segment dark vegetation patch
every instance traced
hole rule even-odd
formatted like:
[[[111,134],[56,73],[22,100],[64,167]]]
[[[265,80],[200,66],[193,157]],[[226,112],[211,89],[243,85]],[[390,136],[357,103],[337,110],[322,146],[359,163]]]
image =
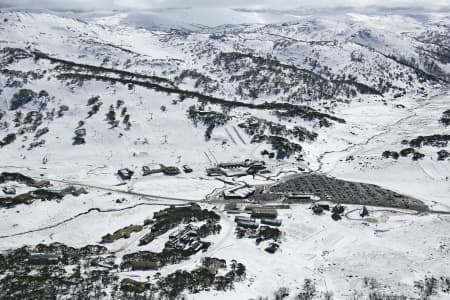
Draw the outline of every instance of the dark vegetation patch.
[[[170,235],[169,238],[161,252],[141,251],[125,255],[120,266],[122,270],[151,270],[158,269],[166,265],[179,263],[201,250],[205,250],[210,246],[210,242],[205,242],[201,240],[209,235],[220,233],[221,227],[218,223],[220,217],[212,211],[202,209],[196,203],[190,206],[174,207],[170,207],[154,213],[153,219],[144,221],[144,226],[151,226],[150,232],[140,239],[139,245],[145,245],[151,242],[157,237],[165,233],[181,224],[187,224],[192,222],[207,221],[199,227],[195,227],[189,224],[182,229]],[[130,227],[123,229],[128,232]],[[123,234],[123,230],[116,235]]]
[[[401,156],[402,157],[407,157],[411,155],[412,160],[417,160],[421,159],[425,157],[425,155],[414,148],[421,148],[422,146],[443,147],[447,147],[450,140],[450,135],[444,134],[433,134],[435,135],[423,136],[419,136],[411,140],[403,140],[401,144],[411,146],[403,149],[399,152],[387,150],[382,153],[382,158],[390,158],[397,159]],[[437,152],[437,156],[438,160],[445,160],[448,156],[448,152],[445,150],[441,150]]]
[[[9,110],[15,110],[21,107],[30,102],[35,98],[37,97],[37,94],[33,91],[29,89],[21,89],[13,95],[11,101],[10,99],[10,103]]]
[[[58,191],[51,190],[39,188],[35,190],[29,192],[14,196],[10,197],[0,197],[0,207],[11,208],[16,206],[20,204],[24,204],[29,205],[37,200],[46,201],[59,200],[63,199],[66,195],[70,194],[76,196],[78,196],[83,193],[86,193],[84,189],[77,189],[73,187],[69,187],[69,188]]]
[[[24,247],[12,250],[0,256],[0,273],[5,274],[0,280],[0,299],[58,299],[62,297],[81,299],[99,299],[102,294],[101,291],[95,288],[96,285],[105,286],[112,284],[118,280],[113,275],[95,270],[86,269],[81,276],[80,270],[83,263],[85,266],[87,261],[94,256],[105,254],[107,249],[101,246],[91,245],[80,248],[74,248],[58,243],[54,243],[49,245],[40,244],[35,247]],[[67,271],[66,267],[75,266],[74,271]]]
[[[220,260],[225,266],[221,265],[220,268],[213,267],[209,264],[205,264],[203,259],[202,266],[190,271],[178,270],[166,276],[161,278],[154,283],[142,282],[129,279],[122,280],[120,287],[125,296],[131,297],[137,294],[145,295],[145,299],[178,299],[186,291],[193,294],[210,289],[222,291],[233,289],[234,283],[245,279],[246,275],[246,269],[244,265],[235,261],[231,262],[227,268],[225,260]],[[223,274],[219,274],[218,269],[225,269],[229,271]],[[212,260],[219,260],[214,258],[207,258],[208,262]],[[148,295],[154,295],[153,297]]]
[[[140,86],[171,94],[173,93],[177,94],[182,98],[195,98],[202,102],[221,105],[230,109],[240,107],[259,110],[270,110],[277,111],[281,113],[288,112],[290,116],[299,117],[310,120],[318,120],[325,119],[345,124],[345,120],[325,113],[322,113],[307,106],[303,106],[286,103],[268,102],[257,104],[235,101],[231,101],[206,95],[193,91],[188,91],[177,88],[170,80],[155,76],[151,76],[114,69],[90,65],[76,63],[51,57],[41,52],[34,51],[30,54],[36,59],[44,59],[54,63],[58,64],[55,69],[61,73],[57,77],[62,80],[69,80],[73,83],[81,83],[86,80],[95,80],[109,82],[119,82],[129,86]],[[96,107],[91,113],[95,113]]]
[[[256,135],[252,137],[251,143],[257,143],[266,142],[272,146],[272,150],[276,151],[276,159],[281,159],[288,158],[292,155],[296,154],[301,153],[302,149],[301,145],[290,141],[290,140],[284,137],[271,135],[270,136],[262,135]]]
[[[227,113],[223,113],[215,111],[207,111],[203,110],[205,105],[198,106],[193,105],[188,108],[188,118],[192,121],[195,126],[197,126],[199,122],[203,125],[207,127],[205,134],[205,140],[210,140],[213,130],[218,126],[223,126],[231,118]]]
[[[0,148],[10,144],[14,142],[16,139],[16,134],[14,133],[8,133],[0,142]]]
[[[13,181],[24,184],[31,187],[41,188],[50,186],[50,182],[46,181],[38,181],[30,177],[24,175],[20,173],[8,172],[2,172],[0,175],[0,183],[4,183],[6,182]]]
[[[238,81],[239,83],[236,93],[239,95],[255,98],[259,97],[259,93],[270,92],[275,94],[283,92],[287,92],[294,86],[304,86],[298,91],[300,99],[305,96],[309,98],[324,98],[329,99],[340,95],[351,96],[356,96],[356,91],[365,94],[370,94],[383,95],[374,88],[358,82],[354,78],[346,79],[328,79],[310,70],[300,68],[293,65],[284,64],[272,57],[262,57],[251,54],[236,52],[221,52],[214,58],[213,65],[219,67],[227,72],[235,75],[231,76],[230,82]],[[246,71],[241,72],[242,68]]]
[[[449,126],[450,124],[450,109],[448,110],[447,110],[442,113],[442,118],[441,116],[440,122],[446,126]]]
[[[72,144],[75,145],[82,145],[86,143],[85,139],[86,133],[86,129],[84,128],[79,128],[74,131],[74,135]]]
[[[258,244],[263,241],[269,240],[278,241],[281,237],[281,231],[277,228],[272,227],[268,226],[260,226],[258,231],[257,232],[256,243]]]
[[[447,147],[448,143],[449,140],[450,142],[450,135],[444,134],[434,134],[436,135],[423,136],[419,136],[409,141],[409,145],[412,147],[419,148],[423,146],[443,147]]]
[[[140,232],[143,228],[143,226],[139,225],[130,225],[115,231],[114,233],[110,234],[109,233],[105,235],[101,238],[101,242],[104,243],[110,243],[122,238],[126,239],[130,237],[130,235],[134,232]]]
[[[436,158],[440,161],[443,161],[447,159],[450,155],[448,151],[446,150],[441,150],[437,152],[438,157]]]
[[[301,153],[302,149],[301,145],[288,139],[297,140],[298,142],[309,141],[313,141],[317,138],[318,134],[303,127],[297,126],[290,128],[284,125],[258,118],[252,117],[239,124],[239,127],[244,129],[244,131],[252,137],[251,142],[256,143],[266,142],[272,146],[272,150],[276,151],[276,158],[281,159],[288,158],[292,155]],[[269,154],[267,150],[262,155]]]
[[[212,93],[218,90],[219,86],[218,82],[212,79],[208,76],[198,72],[195,70],[184,70],[176,77],[175,78],[175,82],[178,84],[182,82],[187,78],[194,80],[195,80],[194,87],[208,93]]]

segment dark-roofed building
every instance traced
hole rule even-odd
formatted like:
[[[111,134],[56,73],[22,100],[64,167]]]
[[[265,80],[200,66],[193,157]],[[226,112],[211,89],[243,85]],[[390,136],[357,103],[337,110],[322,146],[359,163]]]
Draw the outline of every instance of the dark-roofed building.
[[[119,177],[123,180],[127,180],[131,179],[131,178],[134,173],[134,172],[126,168],[122,169],[119,169],[117,173]]]
[[[60,256],[55,254],[43,253],[33,253],[29,256],[28,260],[30,264],[39,264],[46,265],[55,264],[59,263],[60,259]]]
[[[251,217],[254,218],[266,218],[273,219],[277,218],[277,212],[275,209],[259,208],[254,208],[256,209],[252,209]]]
[[[273,226],[277,226],[275,227],[281,226],[282,222],[281,220],[277,219],[272,219],[262,218],[261,220],[261,224],[262,224]]]

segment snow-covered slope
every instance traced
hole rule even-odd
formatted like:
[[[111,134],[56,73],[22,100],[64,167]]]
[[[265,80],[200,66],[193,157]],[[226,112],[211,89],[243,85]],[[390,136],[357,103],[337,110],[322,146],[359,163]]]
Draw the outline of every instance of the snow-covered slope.
[[[0,245],[1,250],[57,241],[76,247],[98,242],[99,237],[131,223],[139,223],[169,203],[178,205],[187,201],[201,201],[230,185],[258,185],[277,182],[285,172],[314,171],[345,179],[376,184],[421,200],[434,211],[448,211],[450,206],[449,158],[438,159],[438,151],[449,151],[450,127],[440,120],[449,109],[450,53],[450,22],[446,13],[400,14],[365,14],[360,11],[324,15],[226,10],[219,21],[212,16],[203,22],[192,22],[200,12],[179,10],[158,12],[70,14],[8,10],[0,13],[0,171],[15,171],[65,184],[81,184],[90,189],[89,194],[76,197],[68,196],[61,202],[37,202],[14,209],[0,208],[5,221],[1,224]],[[379,291],[417,297],[413,283],[427,275],[448,277],[448,239],[443,228],[450,224],[446,215],[412,215],[408,212],[370,209],[379,223],[361,222],[349,215],[341,223],[317,218],[303,205],[297,205],[282,214],[282,249],[273,256],[263,251],[267,243],[256,247],[253,240],[234,238],[232,218],[221,213],[222,233],[209,239],[212,249],[161,271],[164,276],[178,269],[193,269],[204,255],[234,259],[247,265],[247,279],[235,284],[235,291],[213,292],[224,299],[247,299],[271,294],[281,286],[288,287],[293,297],[306,278],[313,278],[318,289],[315,296],[324,298],[334,290],[336,299],[358,298],[356,290],[371,293],[370,286],[362,278],[373,278]],[[219,163],[246,159],[264,160],[271,174],[265,177],[217,180],[206,175],[205,169]],[[151,250],[162,247],[162,240],[142,248],[134,244],[143,235],[135,234],[131,240],[114,243],[108,248],[120,261],[124,255],[140,249]],[[142,166],[157,167],[161,164],[180,167],[188,164],[194,171],[170,177],[160,174],[143,177]],[[158,273],[153,272],[119,272],[118,277],[143,280]],[[136,172],[131,180],[123,181],[116,173],[123,167]],[[433,142],[413,145],[418,136],[432,136]],[[194,299],[210,299],[212,291],[188,296]],[[140,204],[154,198],[155,206],[142,211]],[[25,191],[27,187],[7,183],[1,185]],[[202,206],[216,211],[215,203]]]

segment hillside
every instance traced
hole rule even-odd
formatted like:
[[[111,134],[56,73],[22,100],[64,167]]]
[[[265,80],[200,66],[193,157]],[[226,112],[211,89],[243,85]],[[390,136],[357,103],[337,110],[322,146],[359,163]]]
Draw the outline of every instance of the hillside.
[[[0,12],[0,210],[3,217],[0,240],[0,273],[8,271],[11,276],[0,277],[0,297],[30,299],[48,294],[110,299],[151,299],[155,297],[173,299],[185,293],[188,299],[210,299],[212,294],[222,299],[255,299],[260,296],[270,296],[281,287],[289,288],[291,299],[344,299],[361,294],[362,299],[388,299],[386,295],[423,299],[431,277],[436,280],[432,289],[437,300],[447,297],[449,286],[448,240],[445,230],[449,224],[450,129],[448,125],[450,68],[450,23],[446,12],[384,14],[355,11],[345,13],[307,14],[224,10],[225,23],[210,17],[198,23],[188,21],[197,18],[197,10],[77,14],[45,11],[5,10]],[[278,228],[240,231],[226,205],[237,201],[240,216],[251,201],[277,209],[278,219],[284,223]],[[361,183],[357,186],[336,180],[344,193],[333,201],[325,187],[313,185],[310,190],[279,191],[278,199],[268,192],[273,185],[315,174]],[[291,195],[315,192],[333,208],[345,202],[345,213],[315,213],[313,203],[293,203],[287,210],[283,206]],[[351,188],[362,189],[367,184],[376,185],[373,198],[389,195],[388,201],[380,203],[344,198]],[[36,266],[38,276],[26,275],[27,262],[57,261],[50,270]],[[47,270],[50,280],[34,294],[27,294],[21,285],[37,286]],[[227,202],[236,188],[267,200],[254,200],[247,196]],[[192,233],[182,250],[175,239],[184,238]],[[367,203],[370,219],[358,216]],[[216,257],[227,261],[209,261],[204,257]],[[384,205],[394,198],[396,205]]]

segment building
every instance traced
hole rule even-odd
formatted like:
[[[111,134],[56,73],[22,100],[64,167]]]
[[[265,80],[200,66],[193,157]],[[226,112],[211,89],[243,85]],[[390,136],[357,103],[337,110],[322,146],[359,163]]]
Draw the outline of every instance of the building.
[[[119,177],[123,180],[127,180],[131,179],[132,175],[133,177],[134,172],[126,168],[122,169],[119,169],[117,173]]]
[[[289,193],[286,197],[289,203],[290,202],[297,202],[306,203],[320,200],[320,197],[316,196],[313,194],[309,194],[293,193]]]
[[[275,227],[281,226],[282,222],[281,220],[277,219],[272,219],[262,218],[261,220],[261,224],[262,224],[273,226],[277,226]]]
[[[241,220],[242,221],[237,221],[237,226],[244,228],[252,229],[256,229],[258,228],[258,224],[256,222],[252,222]]]
[[[238,168],[234,168],[222,169],[223,172],[225,176],[230,177],[238,177],[245,176],[249,175],[248,170],[247,168],[239,167]]]
[[[240,221],[251,222],[256,223],[256,220],[248,217],[242,216],[235,216],[234,220],[236,223]]]
[[[155,169],[151,169],[147,166],[143,166],[142,168],[143,172],[143,176],[145,176],[159,173],[163,173],[170,176],[176,175],[180,173],[180,169],[178,167],[172,166],[166,166],[161,164],[160,167],[160,168]]]
[[[147,166],[143,166],[142,168],[143,176],[146,176],[159,173],[161,173],[164,171],[160,168],[161,169],[151,169]]]
[[[252,209],[251,216],[253,218],[266,218],[273,219],[277,218],[277,212],[275,209],[259,208],[254,208],[256,209]]]
[[[225,211],[229,214],[237,214],[241,213],[241,211],[237,205],[237,203],[226,203],[224,207],[224,211]]]
[[[172,166],[165,166],[161,164],[161,167],[162,171],[165,175],[169,175],[171,176],[180,174],[180,169],[178,167]]]
[[[271,243],[268,247],[264,249],[267,252],[271,254],[273,254],[279,249],[279,245],[276,243]]]
[[[227,163],[219,163],[218,166],[219,168],[228,169],[238,168],[245,167],[245,164],[242,162],[229,162]]]
[[[238,227],[246,228],[250,229],[254,229],[258,228],[258,223],[257,225],[256,219],[251,218],[244,216],[235,216],[234,220]]]
[[[207,175],[210,176],[220,176],[225,175],[224,171],[221,168],[217,167],[212,167],[214,168],[209,168],[205,171],[207,171]]]
[[[33,253],[29,255],[28,261],[32,264],[39,264],[46,265],[55,264],[59,263],[60,259],[61,259],[59,255],[46,253]]]
[[[182,167],[184,172],[186,173],[190,173],[193,172],[193,169],[187,165],[183,165],[183,167]]]
[[[255,193],[255,189],[251,187],[245,186],[237,186],[239,187],[234,187],[230,189],[224,191],[223,194],[224,198],[228,200],[229,199],[243,199],[247,198]]]
[[[192,251],[194,254],[202,249],[207,249],[210,245],[210,243],[201,241],[198,232],[199,228],[191,225],[187,225],[182,229],[176,232],[169,235],[169,241],[165,245],[166,248],[171,249],[183,250]]]

